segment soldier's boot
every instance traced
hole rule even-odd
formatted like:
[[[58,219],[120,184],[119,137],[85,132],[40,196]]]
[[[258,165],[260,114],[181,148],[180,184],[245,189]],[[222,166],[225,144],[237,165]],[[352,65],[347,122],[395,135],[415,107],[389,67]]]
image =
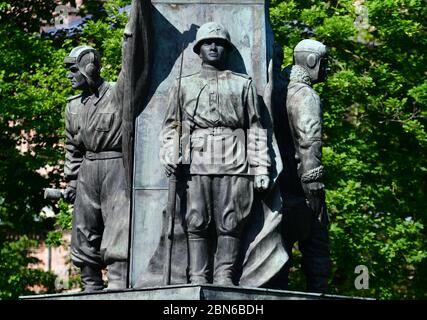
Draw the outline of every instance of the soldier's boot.
[[[330,270],[330,261],[329,257],[302,257],[302,269],[306,277],[307,285],[307,292],[324,293],[328,293],[328,281]]]
[[[103,290],[104,287],[102,277],[102,270],[101,268],[88,265],[81,267],[81,279],[83,287],[83,291],[86,292],[90,292]]]
[[[233,279],[235,268],[236,261],[238,256],[240,246],[240,242],[238,238],[233,237],[229,236],[218,236],[217,249],[215,256],[214,267],[214,279],[213,283],[218,285],[229,286],[234,286]]]
[[[189,254],[189,271],[190,283],[195,284],[204,284],[208,283],[209,263],[209,249],[207,239],[203,238],[188,238]]]
[[[125,289],[127,286],[127,261],[118,261],[108,265],[108,274],[107,272],[108,280],[108,285],[107,290],[112,290]]]

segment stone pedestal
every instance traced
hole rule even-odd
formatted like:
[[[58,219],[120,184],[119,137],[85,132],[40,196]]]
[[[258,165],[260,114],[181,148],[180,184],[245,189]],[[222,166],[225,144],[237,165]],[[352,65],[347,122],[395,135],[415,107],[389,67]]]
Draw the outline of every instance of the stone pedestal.
[[[175,286],[151,287],[151,288],[104,291],[93,293],[74,293],[28,296],[20,297],[21,300],[166,300],[170,301],[179,300],[191,300],[195,301],[200,300],[240,300],[249,301],[276,300],[350,300],[359,299],[367,300],[364,298],[333,295],[266,289],[258,288],[226,287],[211,285],[173,285]]]

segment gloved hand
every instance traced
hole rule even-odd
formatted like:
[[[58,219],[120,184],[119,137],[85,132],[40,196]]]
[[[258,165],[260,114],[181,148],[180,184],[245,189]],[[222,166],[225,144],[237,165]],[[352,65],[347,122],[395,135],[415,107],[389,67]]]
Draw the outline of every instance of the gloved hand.
[[[76,198],[76,188],[75,183],[70,182],[64,192],[64,197],[65,201],[71,204],[73,204]]]
[[[266,191],[270,183],[270,180],[268,175],[256,175],[254,181],[254,188],[258,191]]]
[[[325,199],[325,197],[324,184],[320,182],[310,182],[308,183],[302,183],[303,188],[305,195],[305,196],[309,203],[309,207],[312,209],[316,216],[317,218],[321,213],[322,207],[324,203]]]

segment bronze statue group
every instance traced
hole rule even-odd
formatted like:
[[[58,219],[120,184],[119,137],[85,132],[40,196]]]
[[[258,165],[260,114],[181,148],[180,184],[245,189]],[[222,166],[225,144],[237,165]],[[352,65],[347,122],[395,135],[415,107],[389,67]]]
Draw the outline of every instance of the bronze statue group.
[[[228,54],[235,49],[227,29],[219,23],[209,22],[199,28],[193,50],[201,59],[200,71],[189,75],[184,72],[170,89],[167,108],[160,137],[161,145],[159,158],[167,176],[184,180],[187,185],[186,210],[183,215],[188,243],[188,283],[197,284],[211,283],[222,286],[239,285],[236,271],[242,240],[256,198],[254,193],[267,193],[272,183],[270,175],[272,164],[266,131],[261,121],[259,101],[252,77],[228,70],[225,62]],[[81,269],[81,279],[85,291],[103,290],[102,269],[108,268],[108,289],[121,289],[127,287],[130,202],[122,149],[123,87],[124,76],[120,76],[116,84],[107,83],[100,77],[101,63],[99,53],[90,46],[77,46],[65,59],[73,89],[83,92],[68,99],[66,110],[65,177],[68,183],[64,196],[74,207],[71,252],[72,262]],[[327,69],[327,48],[318,41],[305,39],[294,48],[294,64],[281,71],[282,57],[279,49],[275,57],[273,100],[274,130],[284,167],[278,179],[282,203],[282,217],[281,232],[283,244],[289,257],[288,261],[266,286],[287,290],[293,245],[297,242],[302,255],[302,270],[307,278],[307,291],[327,293],[330,268],[328,236],[328,218],[325,205],[322,158],[322,109],[320,100],[312,85],[326,80]],[[242,139],[235,132],[250,133]],[[188,141],[185,147],[181,141]]]

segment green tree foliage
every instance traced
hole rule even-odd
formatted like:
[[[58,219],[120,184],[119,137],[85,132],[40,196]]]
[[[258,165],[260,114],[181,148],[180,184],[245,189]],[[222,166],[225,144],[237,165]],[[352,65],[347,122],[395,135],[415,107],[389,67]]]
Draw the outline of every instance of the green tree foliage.
[[[43,188],[59,181],[59,170],[54,170],[43,176],[38,173],[39,169],[47,165],[55,166],[62,155],[62,150],[59,145],[63,122],[61,114],[68,90],[64,84],[65,80],[61,60],[64,53],[63,49],[54,47],[52,42],[31,34],[40,27],[41,19],[51,17],[54,3],[50,1],[10,1],[0,3],[0,143],[2,150],[0,172],[0,245],[1,254],[0,289],[0,298],[15,298],[20,294],[28,293],[28,287],[37,285],[52,291],[53,285],[52,274],[38,270],[26,268],[29,263],[36,264],[36,259],[29,256],[31,252],[30,247],[38,247],[38,241],[32,240],[25,236],[16,241],[8,240],[20,235],[43,235],[54,223],[49,219],[41,219],[38,214],[46,203],[43,199]],[[30,16],[27,12],[31,8]]]
[[[324,104],[325,139],[324,146],[324,160],[327,171],[327,200],[331,223],[330,236],[334,266],[331,286],[338,294],[373,296],[379,298],[427,298],[427,257],[426,242],[427,204],[425,200],[427,195],[426,119],[427,101],[427,27],[426,23],[427,9],[423,1],[398,0],[342,1],[271,1],[271,19],[277,42],[282,44],[286,53],[286,64],[292,63],[292,49],[302,38],[309,37],[323,42],[330,48],[331,72],[327,82],[316,87]],[[369,290],[356,290],[354,286],[354,270],[357,265],[366,265],[370,272]],[[297,277],[293,285],[298,286],[300,282]]]
[[[31,268],[31,264],[35,264],[39,261],[31,255],[30,248],[37,247],[37,241],[28,239],[28,237],[24,236],[19,239],[20,240],[5,243],[0,248],[0,254],[1,258],[0,263],[0,299],[12,299],[16,298],[20,295],[29,294],[33,293],[29,288],[39,286],[41,283],[44,287],[44,290],[51,291],[54,289],[55,275],[50,272],[45,272],[39,269]]]
[[[52,18],[52,14],[57,4],[52,0],[11,0],[3,1],[0,1],[0,22],[2,26],[6,25],[26,31],[31,32],[38,32],[42,22],[49,22]]]
[[[0,196],[1,204],[0,219],[3,225],[15,232],[28,232],[37,230],[42,222],[34,223],[41,208],[46,204],[43,200],[43,187],[58,180],[58,170],[53,171],[44,178],[36,171],[46,165],[56,166],[63,150],[58,144],[63,131],[61,127],[63,123],[61,115],[69,91],[66,85],[65,71],[62,65],[62,60],[66,50],[53,48],[51,42],[27,34],[19,30],[0,29],[0,121],[1,129],[0,140],[2,148],[2,165],[0,169],[0,179],[1,183]]]

